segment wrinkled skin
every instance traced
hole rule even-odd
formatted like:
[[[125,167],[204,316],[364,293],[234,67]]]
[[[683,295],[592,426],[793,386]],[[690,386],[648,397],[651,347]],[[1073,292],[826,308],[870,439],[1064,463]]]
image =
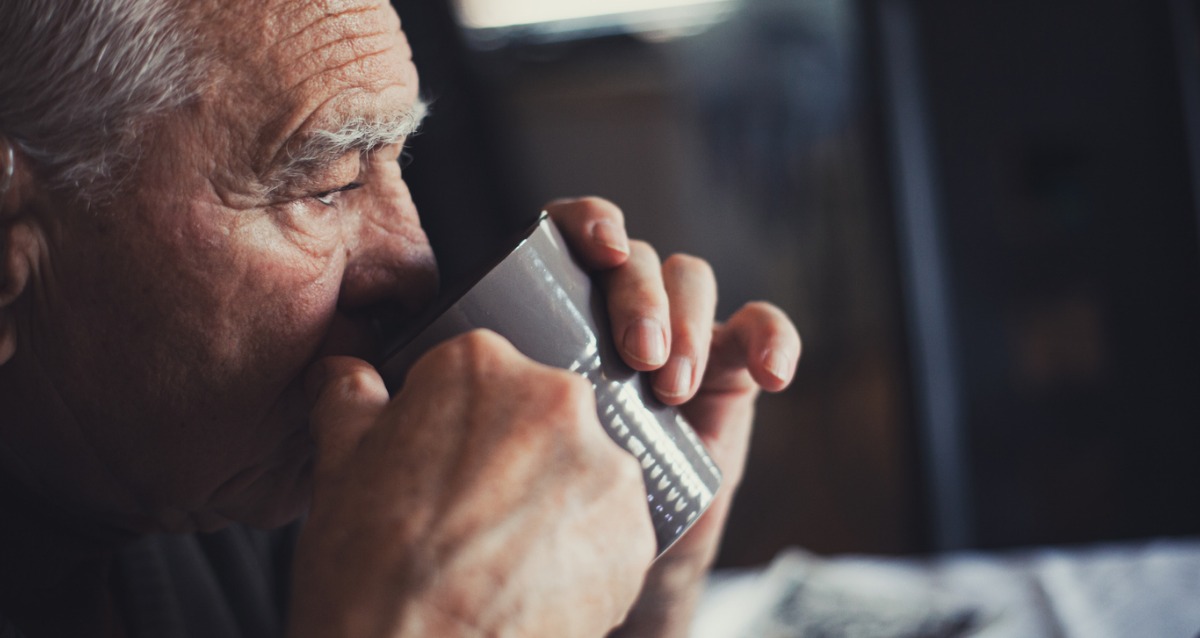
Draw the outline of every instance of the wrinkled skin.
[[[112,515],[116,523],[148,529],[212,529],[236,519],[272,525],[294,518],[307,494],[303,469],[311,457],[301,380],[303,369],[320,353],[360,349],[360,310],[394,290],[396,302],[419,305],[434,288],[436,266],[396,162],[400,147],[384,147],[365,157],[349,156],[265,197],[258,175],[292,138],[363,112],[409,109],[417,96],[416,72],[395,16],[387,6],[345,6],[347,13],[329,16],[313,2],[288,12],[255,3],[231,3],[208,20],[220,52],[211,88],[198,104],[156,128],[129,193],[96,213],[77,209],[60,197],[46,193],[27,217],[34,235],[29,285],[14,311],[20,347],[5,372],[39,396],[31,410],[53,411],[54,432],[24,432],[20,435],[54,440],[56,455],[65,441],[94,483],[86,505]],[[339,195],[331,208],[311,196],[357,181],[369,186]],[[75,485],[53,485],[55,477],[36,477],[57,493],[73,493]],[[338,41],[340,34],[355,30],[379,34]]]
[[[726,473],[726,487],[698,526],[652,567],[653,539],[635,462],[604,436],[583,380],[530,362],[493,334],[473,333],[447,343],[418,362],[406,387],[392,399],[363,358],[375,349],[367,323],[374,312],[411,313],[430,298],[437,269],[398,166],[400,143],[348,154],[268,191],[264,174],[297,140],[313,130],[335,130],[348,119],[408,112],[418,97],[417,75],[398,20],[387,3],[372,1],[201,2],[189,9],[216,66],[202,99],[151,128],[139,167],[121,198],[89,211],[65,194],[45,190],[23,156],[0,215],[3,278],[0,287],[0,471],[77,524],[133,532],[209,530],[236,520],[262,526],[280,525],[311,507],[297,557],[293,636],[513,635],[595,637],[623,621],[635,635],[683,635],[701,577],[711,562],[744,458],[754,399],[761,388],[781,390],[791,378],[801,344],[789,320],[769,304],[750,304],[723,325],[714,325],[715,284],[707,263],[681,255],[661,262],[649,245],[626,238],[620,210],[600,199],[563,200],[547,207],[576,252],[606,285],[615,337],[629,365],[652,373],[660,398],[683,408]],[[362,187],[331,195],[351,182]]]

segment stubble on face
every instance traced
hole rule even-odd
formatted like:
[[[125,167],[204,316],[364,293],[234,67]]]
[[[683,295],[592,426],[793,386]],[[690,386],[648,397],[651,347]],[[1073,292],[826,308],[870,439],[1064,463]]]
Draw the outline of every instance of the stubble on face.
[[[166,529],[213,528],[233,519],[273,525],[294,516],[306,498],[306,468],[311,452],[300,380],[307,365],[320,354],[332,354],[329,333],[356,330],[345,317],[347,275],[368,255],[422,298],[434,273],[432,256],[394,161],[398,148],[351,154],[309,166],[280,183],[274,171],[317,130],[337,130],[350,120],[378,120],[411,110],[417,99],[417,77],[398,19],[387,3],[365,0],[255,3],[207,0],[187,8],[212,71],[201,99],[154,128],[127,197],[90,216],[74,216],[54,224],[49,234],[53,264],[47,264],[38,329],[42,335],[27,347],[86,442],[87,464],[124,493],[97,508],[138,506],[135,526]],[[361,180],[366,184],[330,210],[312,196]]]

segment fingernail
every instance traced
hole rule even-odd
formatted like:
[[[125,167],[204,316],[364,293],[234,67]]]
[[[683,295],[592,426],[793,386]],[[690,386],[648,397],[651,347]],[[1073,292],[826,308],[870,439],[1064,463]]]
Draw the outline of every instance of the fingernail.
[[[635,322],[628,327],[624,339],[624,348],[629,355],[639,361],[648,365],[659,365],[666,359],[666,341],[661,324],[656,320],[644,318]]]
[[[661,373],[658,378],[660,384],[656,384],[656,388],[662,395],[670,397],[679,397],[686,396],[691,389],[693,381],[693,365],[689,357],[675,357]]]
[[[595,223],[592,228],[592,239],[598,243],[623,254],[629,254],[629,248],[628,239],[623,231],[610,221],[604,220]]]
[[[777,349],[770,349],[764,357],[764,364],[768,372],[781,381],[788,381],[792,374],[792,367],[791,358]]]

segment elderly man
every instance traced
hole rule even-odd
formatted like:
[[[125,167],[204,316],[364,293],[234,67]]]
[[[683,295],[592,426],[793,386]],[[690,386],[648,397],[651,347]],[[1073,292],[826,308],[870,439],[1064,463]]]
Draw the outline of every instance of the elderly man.
[[[688,536],[652,565],[654,546],[638,464],[606,437],[595,416],[590,386],[577,375],[536,365],[491,333],[473,333],[446,343],[420,359],[394,398],[364,359],[376,350],[369,324],[376,313],[412,313],[436,287],[436,267],[396,160],[422,116],[415,68],[397,17],[385,0],[4,0],[0,13],[0,636],[508,636],[682,635],[719,537],[733,489],[726,489]],[[615,337],[628,364],[651,375],[660,399],[682,406],[733,485],[740,476],[755,395],[788,384],[801,346],[791,322],[769,304],[750,304],[722,325],[714,325],[715,285],[707,265],[691,257],[660,260],[649,246],[626,238],[619,210],[598,199],[554,202],[549,209],[579,257],[605,281]],[[307,520],[294,548],[283,533],[250,532],[287,524],[305,512]]]

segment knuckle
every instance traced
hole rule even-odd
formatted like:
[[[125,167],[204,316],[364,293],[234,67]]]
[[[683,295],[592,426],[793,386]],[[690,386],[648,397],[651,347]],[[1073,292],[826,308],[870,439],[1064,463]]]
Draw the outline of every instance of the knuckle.
[[[746,327],[759,331],[764,330],[769,333],[777,335],[788,329],[783,326],[790,326],[790,322],[782,311],[775,305],[765,301],[752,301],[743,305],[731,319],[737,319]]]
[[[625,221],[623,212],[619,207],[609,200],[596,196],[580,196],[582,197],[562,198],[551,201],[543,208],[560,222],[568,222],[574,224],[582,224],[604,220],[612,221],[624,226]]]
[[[453,340],[459,343],[464,350],[464,354],[471,360],[490,360],[501,353],[504,348],[509,345],[505,339],[495,332],[485,329],[474,329]]]
[[[373,370],[362,368],[357,368],[346,373],[338,379],[334,389],[341,397],[348,399],[356,399],[371,396],[378,390],[379,383]]]
[[[556,447],[562,455],[561,460],[578,469],[589,468],[594,471],[600,471],[605,465],[597,451],[602,450],[607,441],[607,437],[597,415],[594,391],[590,383],[577,374],[556,371],[556,380],[546,388],[550,394],[539,406],[537,418],[541,424],[540,428],[553,432]]]
[[[667,258],[663,265],[664,269],[670,272],[689,275],[695,277],[715,281],[715,274],[712,267],[709,262],[703,259],[689,254],[681,253],[676,253]]]
[[[769,302],[759,300],[749,302],[743,305],[741,311],[750,314],[758,316],[777,316],[780,311],[775,305]]]
[[[569,388],[569,395],[573,403],[581,407],[591,410],[590,414],[594,413],[595,407],[595,391],[591,382],[579,374],[566,371],[558,371]]]
[[[511,366],[511,359],[515,354],[515,349],[505,340],[494,332],[477,329],[452,338],[438,345],[425,354],[413,367],[409,374],[410,379],[418,377],[431,381],[475,387],[486,383],[495,374]]]
[[[546,379],[542,389],[547,395],[545,403],[553,420],[561,427],[572,430],[590,426],[590,421],[595,420],[595,398],[594,391],[590,383],[580,375],[558,369],[546,369]]]
[[[497,334],[488,330],[476,329],[446,341],[431,351],[431,355],[436,353],[447,359],[449,364],[462,370],[471,370],[490,367],[495,361],[503,356],[503,349],[507,343]]]
[[[800,338],[798,330],[787,314],[780,308],[774,304],[764,301],[753,301],[745,304],[740,312],[745,313],[757,323],[764,326],[768,326],[776,334],[789,337],[797,342]]]
[[[577,201],[581,208],[586,212],[588,217],[608,219],[624,223],[624,218],[623,211],[615,204],[609,200],[596,196],[585,196],[578,199]]]
[[[659,255],[656,249],[649,243],[643,240],[632,239],[629,243],[631,256],[641,261],[659,263]]]
[[[802,339],[797,327],[783,310],[771,303],[763,301],[753,301],[746,304],[731,318],[731,322],[738,321],[744,328],[753,330],[776,347],[783,347],[795,350],[797,356],[803,346]]]
[[[594,433],[600,435],[589,447],[586,462],[587,472],[592,478],[592,488],[603,494],[608,505],[627,514],[634,513],[644,507],[645,485],[640,459],[616,443],[598,426]]]
[[[706,331],[696,325],[686,322],[672,324],[671,345],[672,356],[679,356],[691,358],[693,364],[702,352],[706,350],[707,340],[711,338],[711,327]]]
[[[687,324],[671,327],[671,357],[686,357],[691,366],[695,366],[697,361],[706,353],[707,343],[700,335],[700,331]]]

